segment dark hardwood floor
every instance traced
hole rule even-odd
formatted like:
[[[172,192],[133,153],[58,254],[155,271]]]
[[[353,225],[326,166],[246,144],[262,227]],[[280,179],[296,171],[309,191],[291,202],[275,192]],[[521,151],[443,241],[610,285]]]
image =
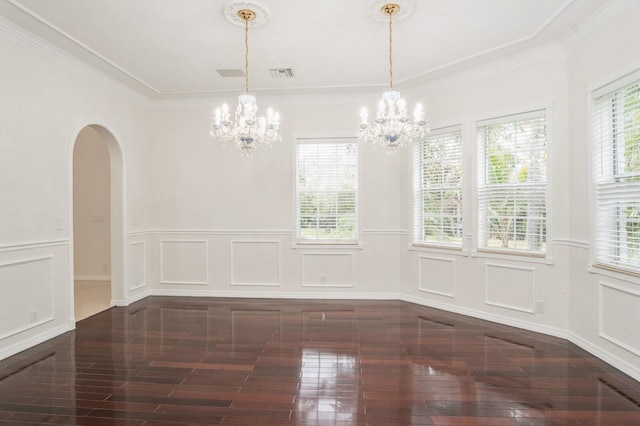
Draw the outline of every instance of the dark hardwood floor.
[[[317,301],[151,297],[126,308],[115,308],[79,322],[76,330],[0,362],[0,424],[11,424],[151,425],[160,424],[286,425],[583,425],[640,425],[640,384],[567,341],[398,301]]]

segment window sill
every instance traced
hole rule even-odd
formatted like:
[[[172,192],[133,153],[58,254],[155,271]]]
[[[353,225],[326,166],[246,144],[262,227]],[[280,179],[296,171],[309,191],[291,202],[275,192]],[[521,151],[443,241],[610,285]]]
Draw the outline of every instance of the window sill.
[[[465,250],[461,247],[443,245],[429,244],[410,244],[408,248],[409,251],[426,252],[431,252],[461,256],[468,257],[469,255],[469,251]]]
[[[554,263],[552,257],[548,257],[544,254],[520,252],[515,251],[489,250],[473,250],[470,257],[479,258],[502,259],[507,260],[542,264],[553,265]]]
[[[590,264],[588,267],[588,272],[593,274],[597,274],[636,284],[640,284],[640,271],[633,271],[608,265],[595,263],[597,264]]]
[[[321,242],[315,241],[311,242],[303,241],[298,241],[292,244],[292,249],[335,249],[358,250],[362,250],[364,246],[360,243],[356,242],[339,242],[333,241]]]

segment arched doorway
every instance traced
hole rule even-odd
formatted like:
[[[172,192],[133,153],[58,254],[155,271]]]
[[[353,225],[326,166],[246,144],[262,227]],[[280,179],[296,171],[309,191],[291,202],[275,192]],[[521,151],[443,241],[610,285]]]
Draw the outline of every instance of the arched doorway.
[[[71,317],[78,321],[116,305],[124,305],[124,234],[123,177],[122,154],[119,144],[111,132],[99,125],[88,125],[81,128],[74,138],[71,151],[71,204],[70,209],[72,220],[71,232],[72,250],[71,271],[73,278],[71,305],[73,311]]]

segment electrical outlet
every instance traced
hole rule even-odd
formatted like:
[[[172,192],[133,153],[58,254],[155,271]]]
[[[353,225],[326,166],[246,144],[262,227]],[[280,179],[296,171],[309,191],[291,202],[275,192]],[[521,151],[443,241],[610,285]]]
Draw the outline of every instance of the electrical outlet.
[[[542,301],[536,301],[535,306],[535,312],[540,314],[544,314],[545,310],[544,302]]]
[[[327,279],[326,275],[320,275],[320,280],[322,284],[326,284],[327,280]]]
[[[30,323],[32,324],[38,321],[38,315],[37,311],[34,310],[30,312]]]

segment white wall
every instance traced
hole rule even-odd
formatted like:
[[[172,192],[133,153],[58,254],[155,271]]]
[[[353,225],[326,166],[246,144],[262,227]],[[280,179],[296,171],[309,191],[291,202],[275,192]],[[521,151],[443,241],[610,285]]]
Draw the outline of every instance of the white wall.
[[[74,328],[70,254],[72,151],[76,137],[82,128],[90,124],[101,124],[110,130],[121,144],[127,171],[140,170],[143,165],[147,120],[144,109],[134,105],[131,96],[124,94],[98,74],[16,27],[0,19],[0,55],[2,62],[0,69],[0,153],[0,186],[2,193],[0,208],[0,343],[0,359],[64,331]],[[145,173],[127,173],[128,214],[144,217],[142,194],[147,193]]]
[[[260,108],[273,106],[282,116],[283,140],[270,147],[259,147],[252,158],[243,158],[234,145],[223,147],[221,142],[210,137],[209,124],[217,102],[185,109],[161,109],[152,112],[153,128],[153,148],[150,159],[152,187],[151,209],[154,213],[148,229],[132,234],[130,239],[148,252],[149,281],[153,294],[235,295],[260,296],[383,297],[394,294],[400,266],[398,248],[406,230],[402,225],[405,207],[401,203],[402,186],[406,183],[406,160],[403,155],[392,157],[367,145],[360,145],[360,246],[356,248],[295,246],[294,167],[295,139],[303,137],[354,137],[362,97],[326,96],[272,99],[258,96]],[[366,102],[375,106],[375,96]],[[236,99],[225,99],[233,105]]]
[[[98,133],[92,127],[86,127],[80,133],[75,144],[73,156],[73,185],[74,271],[75,279],[109,279],[111,258],[110,235],[111,231],[110,198],[110,158],[107,146]]]
[[[640,45],[640,6],[637,2],[622,15],[569,51],[568,90],[570,95],[569,118],[571,125],[571,136],[568,141],[571,151],[570,169],[572,184],[569,196],[571,212],[570,235],[572,243],[571,251],[570,310],[570,330],[573,340],[605,359],[614,358],[617,366],[625,371],[633,371],[636,378],[640,380],[640,335],[637,328],[640,323],[640,277],[610,273],[590,266],[592,245],[591,223],[594,204],[590,196],[590,144],[587,102],[591,91],[612,82],[630,72],[640,70],[640,58],[635,47]]]

